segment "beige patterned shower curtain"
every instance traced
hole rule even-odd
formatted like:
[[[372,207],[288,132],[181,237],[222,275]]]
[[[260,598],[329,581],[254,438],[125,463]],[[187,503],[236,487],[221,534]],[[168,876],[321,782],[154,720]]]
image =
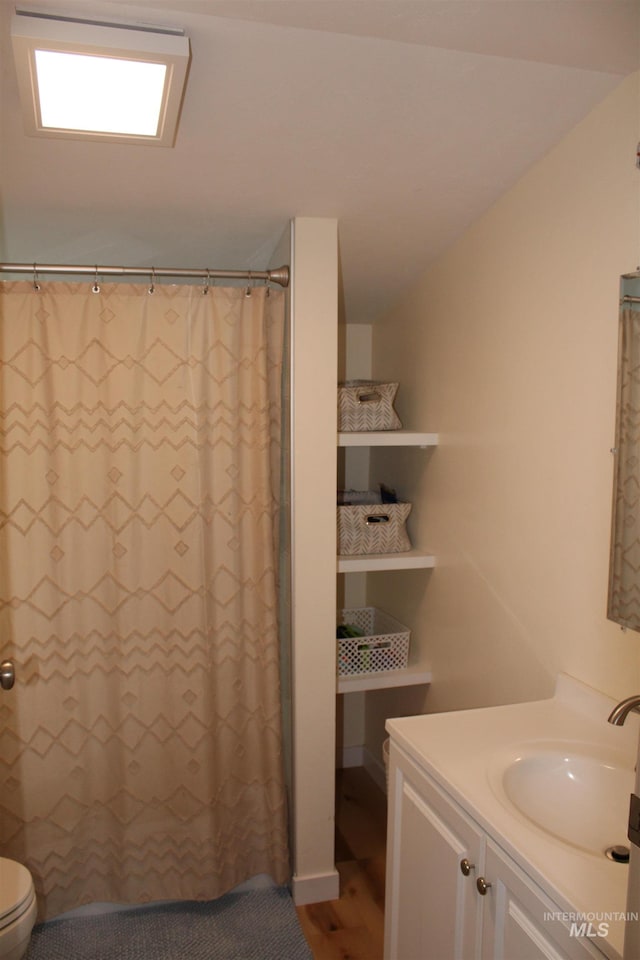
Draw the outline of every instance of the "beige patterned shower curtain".
[[[282,766],[277,609],[277,576],[281,377],[284,291],[197,287],[109,284],[92,293],[92,283],[0,283],[0,552],[0,657],[15,660],[17,681],[12,691],[0,691],[0,854],[25,863],[33,873],[44,917],[93,901],[137,902],[167,898],[210,899],[257,873],[268,873],[279,883],[289,876]]]
[[[640,378],[640,309],[622,304],[619,317],[619,345],[616,420],[616,446],[609,578],[608,617],[624,626],[640,631]]]

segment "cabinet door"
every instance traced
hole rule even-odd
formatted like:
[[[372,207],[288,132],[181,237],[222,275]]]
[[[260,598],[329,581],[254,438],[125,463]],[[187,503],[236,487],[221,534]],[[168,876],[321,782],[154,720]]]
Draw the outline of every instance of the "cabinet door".
[[[482,960],[604,960],[603,954],[597,947],[597,925],[566,925],[558,919],[559,910],[537,885],[489,839],[485,853],[484,876],[490,885],[485,896],[480,898],[485,901]]]
[[[412,776],[411,769],[397,766],[392,761],[391,770],[385,945],[385,960],[475,960],[479,950],[478,923],[483,899],[475,892],[475,879],[482,851],[482,834],[437,788],[418,775]],[[461,861],[466,860],[475,866],[466,877],[461,871]]]

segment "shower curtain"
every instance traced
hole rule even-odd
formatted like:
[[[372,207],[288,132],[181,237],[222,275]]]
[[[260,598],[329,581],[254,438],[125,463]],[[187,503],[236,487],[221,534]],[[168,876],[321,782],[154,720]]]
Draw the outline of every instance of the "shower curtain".
[[[619,345],[616,417],[616,451],[614,477],[608,606],[607,614],[609,618],[631,629],[640,630],[640,581],[638,575],[640,563],[640,461],[638,454],[640,447],[640,310],[634,305],[622,305],[619,317]]]
[[[15,660],[16,685],[0,694],[0,854],[25,863],[33,874],[43,917],[92,901],[140,902],[168,898],[211,899],[259,872],[283,882],[289,875],[281,737],[277,597],[280,461],[280,418],[284,291],[230,287],[157,286],[85,283],[0,283],[0,657]]]

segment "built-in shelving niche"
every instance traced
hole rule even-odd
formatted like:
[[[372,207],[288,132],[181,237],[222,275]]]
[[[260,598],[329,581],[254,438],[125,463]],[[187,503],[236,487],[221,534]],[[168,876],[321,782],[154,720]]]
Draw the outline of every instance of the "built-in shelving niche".
[[[406,552],[394,554],[381,554],[357,556],[339,556],[337,563],[338,573],[346,574],[390,570],[402,570],[435,567],[435,556],[415,548]],[[417,663],[397,671],[386,671],[375,674],[367,674],[338,678],[338,693],[360,692],[369,690],[384,689],[430,683],[432,678],[430,667],[423,663]],[[438,445],[438,434],[404,430],[397,431],[343,432],[338,434],[338,446],[347,448],[383,446],[405,447],[412,446],[424,449]]]

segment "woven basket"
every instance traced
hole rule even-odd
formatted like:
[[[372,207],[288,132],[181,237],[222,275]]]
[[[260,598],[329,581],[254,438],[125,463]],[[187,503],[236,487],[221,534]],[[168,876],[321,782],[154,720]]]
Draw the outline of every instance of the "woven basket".
[[[408,628],[383,611],[373,607],[367,607],[338,611],[338,624],[350,623],[363,631],[364,637],[341,639],[337,641],[338,676],[344,676],[366,673],[373,673],[406,668],[408,661],[410,638],[410,632]]]
[[[412,548],[405,524],[411,510],[412,504],[405,502],[391,504],[371,504],[343,505],[337,507],[337,530],[338,554],[344,556],[397,553],[406,552]]]
[[[401,428],[401,422],[394,409],[393,402],[398,389],[399,383],[384,383],[362,380],[351,380],[338,385],[338,430],[342,432],[395,430]]]

